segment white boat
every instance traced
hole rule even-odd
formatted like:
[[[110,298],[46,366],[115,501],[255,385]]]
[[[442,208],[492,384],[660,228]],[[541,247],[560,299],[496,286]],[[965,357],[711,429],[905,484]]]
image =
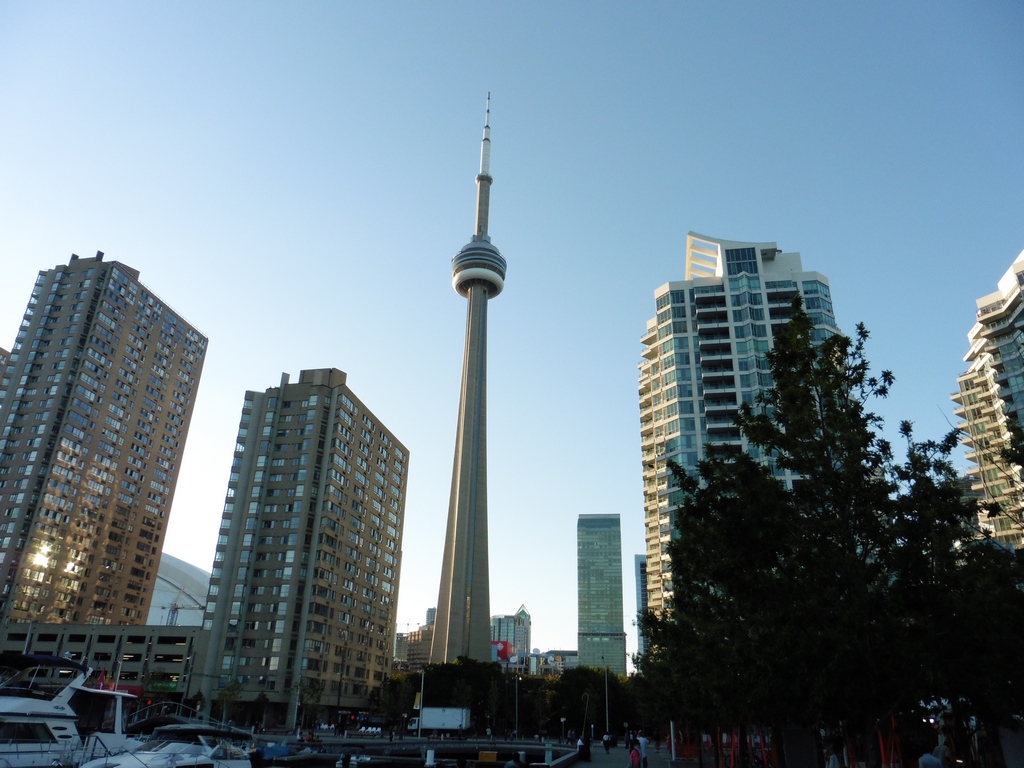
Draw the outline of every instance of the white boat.
[[[253,745],[252,734],[239,729],[206,724],[195,724],[188,723],[163,726],[156,729],[148,741],[130,753],[96,759],[83,764],[79,768],[251,768],[250,751]]]
[[[0,764],[5,768],[49,768],[56,765],[75,766],[94,757],[122,752],[140,743],[124,733],[125,714],[124,701],[135,698],[127,693],[85,687],[91,670],[88,666],[72,660],[51,656],[8,653],[0,653],[0,668],[9,675],[0,686]]]

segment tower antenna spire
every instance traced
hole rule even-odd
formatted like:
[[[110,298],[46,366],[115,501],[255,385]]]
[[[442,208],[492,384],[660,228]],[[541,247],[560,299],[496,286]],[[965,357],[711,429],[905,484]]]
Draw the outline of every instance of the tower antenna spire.
[[[475,239],[487,239],[489,207],[489,193],[492,180],[489,169],[490,161],[490,132],[489,119],[491,95],[488,91],[485,112],[485,120],[481,145],[480,162],[480,170],[476,178],[478,187],[475,234]]]

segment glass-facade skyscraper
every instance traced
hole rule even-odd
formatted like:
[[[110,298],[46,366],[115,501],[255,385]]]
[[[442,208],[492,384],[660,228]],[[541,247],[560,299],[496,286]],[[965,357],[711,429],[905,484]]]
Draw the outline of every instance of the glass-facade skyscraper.
[[[774,242],[734,242],[688,233],[685,280],[665,284],[655,291],[656,315],[647,322],[639,371],[639,394],[646,548],[647,607],[659,613],[671,596],[671,564],[666,550],[674,531],[675,511],[683,500],[667,466],[669,459],[689,471],[695,471],[708,443],[733,445],[759,458],[733,421],[741,403],[754,403],[758,394],[772,383],[766,353],[773,347],[774,329],[790,321],[793,298],[799,294],[814,324],[813,336],[818,342],[837,332],[828,281],[821,273],[804,271],[799,253],[783,253]],[[778,468],[775,473],[788,484],[794,478]]]
[[[577,530],[578,618],[578,643],[579,665],[600,668],[606,667],[613,673],[626,675],[626,642],[624,630],[621,539],[620,518],[615,514],[584,514],[579,516]]]

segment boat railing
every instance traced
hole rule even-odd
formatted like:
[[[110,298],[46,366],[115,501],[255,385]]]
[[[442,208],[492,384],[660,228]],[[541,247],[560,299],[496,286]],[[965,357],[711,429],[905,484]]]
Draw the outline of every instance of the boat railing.
[[[159,717],[178,717],[193,721],[201,721],[206,722],[210,720],[197,710],[180,702],[164,701],[140,708],[132,712],[128,719],[128,725]]]
[[[90,737],[76,748],[69,744],[61,746],[53,743],[15,739],[0,741],[0,764],[20,763],[28,760],[38,764],[67,767],[77,766],[92,759],[110,757],[125,752],[128,747],[121,741],[117,747],[107,744],[100,738]]]
[[[156,703],[132,711],[127,717],[126,728],[145,721],[166,718],[170,721],[176,718],[179,722],[184,721],[224,727],[235,727],[231,723],[221,720],[214,719],[198,710],[180,702],[165,701]]]
[[[133,748],[132,744],[119,739],[116,744],[107,744],[103,738],[104,734],[96,733],[86,738],[81,748],[72,755],[69,755],[67,760],[61,759],[61,765],[80,765],[90,760],[109,757],[121,754]]]

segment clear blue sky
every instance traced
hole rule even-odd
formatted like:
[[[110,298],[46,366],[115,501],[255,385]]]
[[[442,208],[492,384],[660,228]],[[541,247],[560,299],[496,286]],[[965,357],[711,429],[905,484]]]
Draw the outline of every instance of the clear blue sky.
[[[893,368],[898,384],[880,410],[891,423],[911,418],[922,437],[940,437],[954,420],[950,401],[979,296],[989,293],[1024,244],[1024,5],[1014,0],[981,3],[455,2],[5,2],[0,15],[0,346],[11,347],[36,272],[99,250],[142,271],[140,279],[211,338],[165,549],[209,570],[243,393],[276,385],[282,372],[333,366],[348,371],[351,388],[412,450],[398,628],[416,627],[436,601],[455,425],[466,304],[450,287],[450,258],[471,236],[484,97],[493,91],[491,234],[509,262],[506,291],[490,306],[489,416],[492,613],[532,612],[534,644],[544,649],[576,647],[575,528],[579,513],[619,513],[622,518],[627,626],[634,649],[632,555],[644,549],[636,366],[655,287],[682,276],[686,231],[739,240],[772,240],[830,278],[838,320],[845,330],[862,320],[874,334],[868,352],[878,368]]]

